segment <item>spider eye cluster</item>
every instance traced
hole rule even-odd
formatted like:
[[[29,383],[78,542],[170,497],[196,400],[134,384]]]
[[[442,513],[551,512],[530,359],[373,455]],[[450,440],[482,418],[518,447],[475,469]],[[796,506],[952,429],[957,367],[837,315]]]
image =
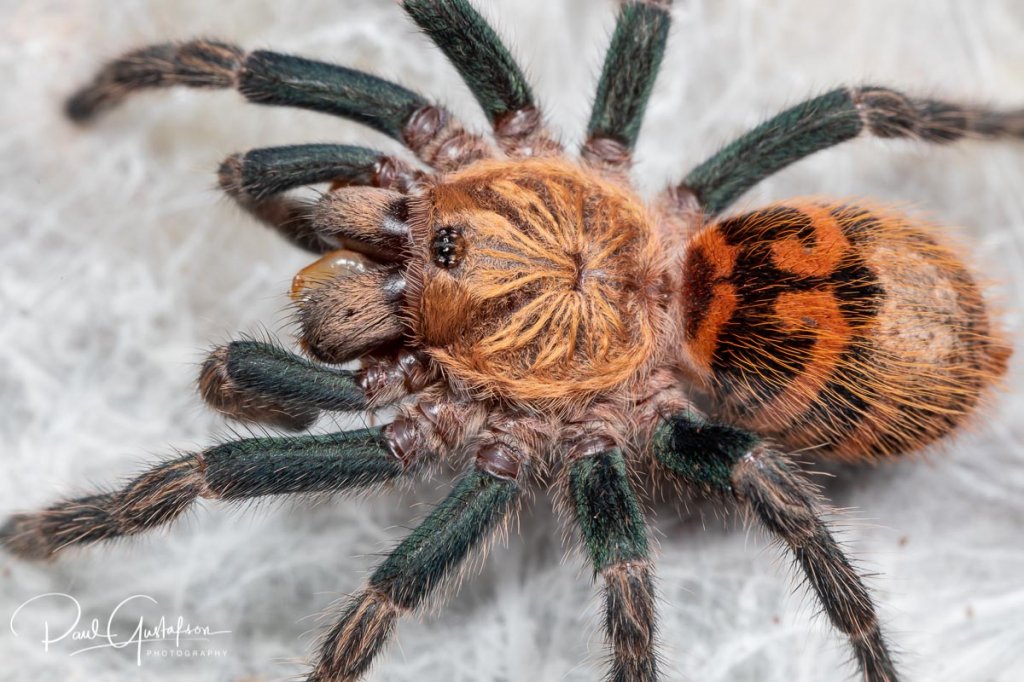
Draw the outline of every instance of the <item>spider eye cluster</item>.
[[[432,240],[431,249],[433,261],[440,269],[452,269],[459,264],[465,252],[465,242],[462,227],[448,225],[437,229]]]

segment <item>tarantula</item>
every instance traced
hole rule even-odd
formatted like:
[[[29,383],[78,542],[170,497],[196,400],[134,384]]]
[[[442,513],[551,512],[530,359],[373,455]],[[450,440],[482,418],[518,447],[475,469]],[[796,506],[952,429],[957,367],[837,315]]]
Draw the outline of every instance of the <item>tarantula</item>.
[[[652,559],[636,479],[657,476],[735,503],[790,549],[833,625],[848,637],[864,680],[894,682],[897,674],[869,593],[830,532],[817,491],[782,451],[813,446],[850,461],[874,461],[911,451],[945,436],[965,421],[1006,366],[1010,348],[990,319],[979,288],[959,258],[922,223],[866,203],[797,200],[726,218],[719,215],[756,182],[809,154],[864,134],[946,143],[968,136],[1024,138],[1024,109],[1005,113],[908,96],[880,86],[843,87],[802,102],[739,137],[647,204],[628,182],[632,152],[668,34],[671,0],[622,1],[579,160],[569,158],[545,127],[530,88],[506,48],[467,0],[403,0],[404,9],[458,69],[493,125],[493,137],[470,133],[448,111],[404,87],[339,66],[202,39],[145,47],[113,61],[67,103],[69,117],[84,122],[139,89],[176,86],[236,89],[251,102],[300,107],[357,120],[404,143],[418,163],[357,146],[319,144],[258,149],[227,158],[218,174],[226,194],[294,243],[323,257],[297,275],[292,290],[307,360],[270,343],[242,339],[212,351],[201,372],[200,393],[214,409],[242,421],[302,431],[323,411],[363,411],[398,404],[392,423],[343,433],[255,438],[229,442],[158,464],[117,491],[63,501],[39,512],[12,515],[0,532],[4,547],[25,558],[49,559],[67,547],[138,533],[175,520],[199,497],[232,501],[269,495],[347,491],[415,476],[444,460],[466,464],[451,492],[381,564],[325,636],[308,680],[356,680],[367,670],[401,615],[417,608],[509,522],[528,487],[550,483],[604,586],[605,629],[611,652],[609,680],[657,679]],[[326,182],[333,185],[315,204],[290,198],[286,190]],[[357,370],[332,367],[358,358]]]

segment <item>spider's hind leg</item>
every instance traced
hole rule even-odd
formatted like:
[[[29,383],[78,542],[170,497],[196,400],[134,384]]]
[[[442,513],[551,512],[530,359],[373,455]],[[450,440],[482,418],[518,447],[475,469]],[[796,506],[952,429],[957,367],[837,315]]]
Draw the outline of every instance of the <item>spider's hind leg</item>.
[[[833,625],[848,637],[865,682],[897,682],[898,675],[880,626],[874,603],[865,585],[822,518],[822,510],[816,491],[782,455],[765,447],[754,434],[731,426],[709,422],[693,413],[682,412],[664,421],[655,432],[653,450],[656,459],[667,469],[685,482],[708,493],[732,496],[783,544],[789,548]]]
[[[883,138],[909,138],[937,144],[949,143],[967,137],[991,139],[1002,138],[1024,139],[1024,109],[999,111],[971,105],[963,105],[937,100],[912,97],[884,87],[865,86],[852,88],[840,88],[800,103],[780,113],[731,142],[691,171],[675,191],[695,198],[707,213],[714,215],[726,210],[737,198],[764,178],[805,157],[866,133]]]

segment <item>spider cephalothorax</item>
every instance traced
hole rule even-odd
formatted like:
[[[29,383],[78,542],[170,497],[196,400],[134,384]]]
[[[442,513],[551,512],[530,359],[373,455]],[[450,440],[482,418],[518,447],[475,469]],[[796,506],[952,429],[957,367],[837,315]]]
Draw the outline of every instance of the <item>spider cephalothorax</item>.
[[[667,329],[668,286],[667,269],[650,215],[629,191],[571,163],[547,159],[480,163],[447,178],[411,203],[412,247],[426,256],[410,274],[409,306],[412,330],[428,353],[456,382],[516,401],[580,402],[642,377],[656,355],[658,341]],[[451,234],[455,258],[438,259],[437,243]]]
[[[321,410],[362,411],[400,402],[391,424],[342,433],[236,440],[159,464],[116,491],[60,502],[43,511],[12,516],[0,531],[3,545],[26,558],[49,558],[68,546],[137,533],[177,518],[199,497],[235,500],[275,494],[336,492],[393,482],[447,459],[465,467],[449,496],[383,561],[324,638],[310,680],[355,680],[367,669],[400,615],[421,605],[514,516],[526,487],[549,481],[604,585],[606,633],[612,650],[611,680],[651,682],[657,678],[652,567],[637,473],[644,472],[735,502],[791,550],[833,625],[848,637],[865,680],[893,682],[898,678],[869,594],[822,519],[822,503],[799,469],[765,440],[860,461],[900,455],[944,436],[966,420],[1005,369],[1010,348],[991,321],[979,289],[958,256],[921,222],[872,205],[800,199],[720,219],[737,197],[764,177],[811,153],[865,133],[945,143],[966,136],[1024,138],[1024,111],[1004,113],[911,97],[879,87],[841,88],[797,105],[738,138],[649,203],[638,198],[628,179],[632,151],[668,33],[669,0],[623,1],[579,160],[571,158],[548,132],[524,77],[493,31],[465,0],[404,0],[404,8],[456,65],[492,123],[493,139],[466,131],[449,112],[399,85],[331,64],[202,40],[144,48],[114,61],[69,101],[68,115],[82,121],[141,87],[235,87],[252,102],[302,107],[355,119],[404,143],[418,163],[360,147],[321,144],[259,149],[230,157],[220,166],[220,184],[239,204],[320,259],[295,276],[293,290],[305,359],[269,343],[239,340],[215,350],[204,365],[199,388],[211,406],[239,420],[292,429],[309,427]],[[287,197],[286,189],[327,182],[331,188],[313,205]],[[699,392],[712,411],[705,416],[692,403]],[[357,371],[331,366],[359,359]]]

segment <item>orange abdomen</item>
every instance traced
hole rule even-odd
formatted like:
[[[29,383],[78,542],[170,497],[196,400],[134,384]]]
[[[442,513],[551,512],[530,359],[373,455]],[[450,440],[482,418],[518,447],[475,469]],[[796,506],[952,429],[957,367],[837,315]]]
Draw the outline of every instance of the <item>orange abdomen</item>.
[[[1010,349],[993,329],[979,287],[954,253],[901,214],[874,208],[809,202],[776,205],[710,225],[696,235],[688,248],[682,296],[684,365],[706,386],[724,417],[772,437],[791,448],[820,446],[847,459],[891,455],[914,450],[947,434],[966,419],[990,385],[1004,373]]]

